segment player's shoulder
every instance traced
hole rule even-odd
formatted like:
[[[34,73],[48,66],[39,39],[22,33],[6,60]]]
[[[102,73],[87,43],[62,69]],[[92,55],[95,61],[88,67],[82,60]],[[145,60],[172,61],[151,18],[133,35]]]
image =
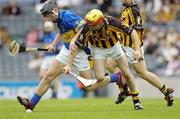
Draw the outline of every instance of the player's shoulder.
[[[59,11],[60,17],[60,18],[64,18],[73,17],[78,17],[79,19],[79,17],[75,12],[71,10],[62,9]]]
[[[113,22],[115,20],[116,20],[114,17],[110,16],[105,16],[106,19],[109,24]]]
[[[61,18],[63,18],[72,14],[75,14],[73,12],[69,10],[61,9],[60,12]]]
[[[110,25],[114,26],[115,24],[119,24],[121,22],[119,20],[111,16],[105,16],[107,24]]]
[[[60,19],[65,22],[72,25],[73,26],[75,26],[83,19],[73,11],[69,10],[62,10],[60,14]]]
[[[135,12],[139,12],[139,8],[140,10],[139,5],[140,4],[134,3],[136,4],[133,4],[130,6],[132,11]]]

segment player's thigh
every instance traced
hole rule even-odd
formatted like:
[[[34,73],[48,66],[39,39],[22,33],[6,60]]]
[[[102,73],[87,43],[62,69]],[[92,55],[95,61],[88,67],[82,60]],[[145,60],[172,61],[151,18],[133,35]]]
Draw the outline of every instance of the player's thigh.
[[[140,62],[134,63],[132,65],[137,74],[143,75],[144,74],[147,72],[147,68],[146,65],[145,60],[141,60]]]
[[[42,79],[44,75],[47,71],[49,69],[40,69],[39,74],[40,81]]]
[[[116,60],[118,67],[119,69],[120,67],[120,69],[125,75],[129,73],[130,73],[130,71],[127,60],[125,55],[124,55],[121,57],[117,60]]]
[[[115,69],[116,71],[117,64],[115,60],[113,58],[109,57],[108,58],[106,64],[106,66],[107,70],[111,72],[112,71],[113,73]]]
[[[93,57],[94,65],[94,71],[95,75],[98,80],[104,80],[105,75],[106,71],[105,73],[106,66],[106,63],[108,56],[111,52],[110,53],[110,49],[99,48],[97,47],[92,46]]]
[[[45,76],[53,80],[54,79],[59,75],[60,75],[60,74],[63,70],[63,68],[65,65],[56,59],[54,59],[52,63],[49,67],[46,73],[45,72]]]
[[[44,59],[44,60],[41,65],[39,73],[40,81],[42,79],[44,75],[47,71],[49,67],[50,67],[52,63],[55,58],[55,56],[46,56]]]
[[[95,75],[98,80],[103,80],[105,76],[106,71],[105,73],[105,71],[106,59],[94,59],[94,69]]]
[[[144,74],[147,72],[147,69],[144,56],[144,50],[142,45],[141,49],[141,52],[144,60],[138,61],[135,59],[134,58],[134,49],[130,48],[132,47],[123,46],[123,50],[125,50],[128,62],[131,63],[137,74],[143,75]]]

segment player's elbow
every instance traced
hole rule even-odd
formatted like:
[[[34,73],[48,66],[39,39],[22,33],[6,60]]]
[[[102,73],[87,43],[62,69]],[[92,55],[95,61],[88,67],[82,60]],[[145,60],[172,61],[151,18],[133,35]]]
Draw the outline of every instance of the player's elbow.
[[[53,80],[57,77],[51,72],[49,72],[47,71],[44,75],[41,81],[44,83],[46,83],[50,84],[52,80]]]

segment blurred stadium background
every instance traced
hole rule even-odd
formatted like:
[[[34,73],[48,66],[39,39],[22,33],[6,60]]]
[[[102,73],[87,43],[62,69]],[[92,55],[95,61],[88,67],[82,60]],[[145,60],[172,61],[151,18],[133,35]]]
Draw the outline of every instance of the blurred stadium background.
[[[35,61],[41,61],[41,54],[37,53],[27,53],[21,54],[17,56],[11,56],[8,51],[8,49],[4,43],[4,39],[1,37],[3,33],[8,33],[12,39],[13,39],[24,45],[36,47],[37,46],[42,46],[42,41],[41,41],[43,33],[42,29],[43,23],[39,10],[42,4],[46,0],[0,0],[0,69],[0,99],[15,99],[16,95],[22,95],[26,97],[32,96],[33,91],[35,90],[39,82],[38,77],[38,69],[32,69],[35,65],[30,64],[31,60],[39,59]],[[179,89],[180,81],[180,0],[139,0],[144,21],[145,33],[144,41],[145,55],[146,61],[150,70],[158,74],[167,85],[176,89],[175,96],[180,98],[180,87]],[[59,6],[65,9],[69,9],[74,11],[78,14],[83,17],[87,12],[93,8],[98,8],[102,10],[105,14],[114,16],[115,17],[119,17],[122,7],[120,0],[56,0]],[[79,89],[77,85],[77,81],[70,76],[62,75],[61,77],[60,86],[58,94],[58,98],[76,98],[83,97],[83,92]],[[156,98],[162,96],[158,90],[153,87],[146,82],[141,80],[142,79],[137,78],[136,81],[137,82],[141,97],[147,97]],[[118,93],[118,88],[114,85],[109,85],[99,90],[95,94],[91,93],[87,95],[90,97],[98,96],[111,97],[115,97]],[[44,96],[49,99],[51,90]]]

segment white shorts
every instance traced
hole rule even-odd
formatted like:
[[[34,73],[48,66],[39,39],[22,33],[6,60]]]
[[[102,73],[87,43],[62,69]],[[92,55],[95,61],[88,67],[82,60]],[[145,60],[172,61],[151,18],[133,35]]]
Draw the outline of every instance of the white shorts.
[[[91,69],[90,68],[90,64],[89,66],[88,58],[86,54],[83,50],[79,50],[79,51],[76,56],[73,62],[73,66],[79,71],[83,71]],[[68,60],[68,56],[70,53],[70,51],[69,50],[64,47],[66,46],[63,46],[60,52],[56,57],[56,59],[66,65]]]
[[[122,48],[124,51],[127,59],[129,63],[134,64],[134,63],[138,63],[138,61],[134,59],[134,49],[130,47],[126,46],[122,46]],[[142,45],[141,50],[142,56],[145,61],[144,56],[144,50]]]
[[[56,56],[45,56],[41,65],[40,69],[48,69],[51,64],[53,60],[53,58],[54,60]]]
[[[96,59],[108,59],[106,58],[111,57],[116,60],[123,56],[124,55],[124,51],[122,49],[120,44],[119,43],[115,43],[117,44],[111,48],[100,48],[93,46],[92,47],[93,58]]]

